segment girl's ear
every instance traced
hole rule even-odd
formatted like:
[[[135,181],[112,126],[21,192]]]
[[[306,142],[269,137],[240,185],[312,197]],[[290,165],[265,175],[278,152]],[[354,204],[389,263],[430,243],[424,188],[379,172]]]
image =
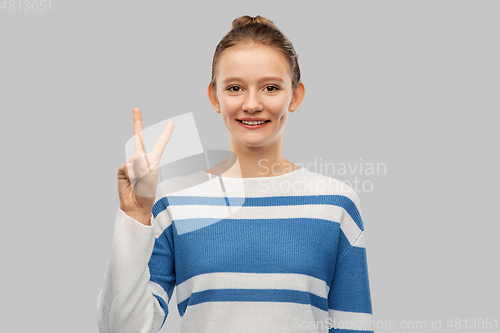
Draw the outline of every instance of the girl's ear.
[[[210,102],[214,108],[218,108],[218,104],[219,104],[216,91],[213,88],[210,82],[207,89],[207,94],[210,101]]]
[[[297,110],[299,106],[302,102],[304,98],[305,92],[305,85],[301,82],[299,82],[299,83],[295,89],[294,89],[291,102],[290,103],[291,106],[293,104],[294,109]]]

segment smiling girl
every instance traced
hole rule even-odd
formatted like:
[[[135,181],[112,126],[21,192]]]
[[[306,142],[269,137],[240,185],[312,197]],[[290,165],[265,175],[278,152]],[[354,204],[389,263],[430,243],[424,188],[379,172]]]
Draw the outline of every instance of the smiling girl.
[[[233,21],[233,31],[222,39],[216,49],[213,64],[212,79],[208,89],[208,94],[212,104],[221,115],[222,119],[230,134],[230,149],[237,155],[239,164],[234,165],[237,170],[241,169],[242,177],[253,177],[272,176],[264,173],[261,169],[270,170],[270,165],[274,166],[273,175],[280,175],[298,168],[282,156],[283,131],[289,112],[294,112],[302,102],[305,92],[304,84],[300,80],[300,72],[296,54],[291,44],[271,22],[257,16],[256,22],[264,22],[268,24],[246,25],[244,23],[254,23],[250,17],[246,16]]]
[[[297,55],[291,43],[272,22],[260,16],[243,16],[234,20],[232,30],[217,44],[212,65],[212,78],[207,91],[211,103],[227,128],[230,136],[230,148],[237,158],[232,164],[227,160],[209,170],[198,172],[195,176],[208,178],[204,183],[174,192],[166,191],[189,179],[175,178],[175,183],[157,185],[159,161],[173,131],[173,123],[169,121],[152,152],[144,153],[141,111],[134,108],[134,132],[136,155],[120,166],[118,172],[118,186],[120,202],[115,221],[115,232],[103,288],[99,294],[97,320],[100,333],[114,332],[157,333],[164,324],[169,312],[173,290],[177,290],[177,307],[182,318],[181,333],[218,332],[371,332],[372,312],[363,223],[358,195],[353,189],[339,180],[300,168],[285,159],[282,153],[283,132],[289,112],[295,112],[304,98],[305,88],[301,81]]]

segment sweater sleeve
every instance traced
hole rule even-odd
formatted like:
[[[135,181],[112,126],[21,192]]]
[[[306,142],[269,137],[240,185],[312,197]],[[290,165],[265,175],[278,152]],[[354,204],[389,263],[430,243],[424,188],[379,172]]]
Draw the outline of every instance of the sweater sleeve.
[[[373,333],[372,318],[372,308],[369,281],[367,259],[364,238],[365,231],[361,214],[359,198],[356,192],[350,189],[346,195],[341,197],[344,210],[340,225],[341,230],[339,238],[337,256],[332,284],[328,296],[329,318],[331,323],[329,332],[342,333]]]
[[[97,319],[98,333],[156,333],[162,327],[168,312],[167,306],[172,290],[167,298],[151,279],[149,263],[155,246],[155,230],[159,230],[158,223],[152,214],[150,225],[144,225],[130,217],[118,207],[114,228],[114,232],[110,254],[104,280],[104,284],[98,296],[97,313]],[[172,262],[172,269],[167,277],[172,288],[175,282]]]

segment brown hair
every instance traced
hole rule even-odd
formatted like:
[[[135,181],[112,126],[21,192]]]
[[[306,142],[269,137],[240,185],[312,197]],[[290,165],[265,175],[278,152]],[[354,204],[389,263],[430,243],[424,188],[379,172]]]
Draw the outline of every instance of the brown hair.
[[[291,71],[292,85],[292,90],[295,89],[300,82],[300,71],[298,63],[298,56],[292,44],[288,39],[276,26],[273,22],[261,16],[253,17],[246,15],[235,19],[232,23],[232,30],[223,37],[217,46],[215,50],[212,66],[212,75],[211,82],[212,88],[216,89],[216,66],[223,51],[232,46],[253,43],[269,46],[281,52],[285,57],[289,63]]]

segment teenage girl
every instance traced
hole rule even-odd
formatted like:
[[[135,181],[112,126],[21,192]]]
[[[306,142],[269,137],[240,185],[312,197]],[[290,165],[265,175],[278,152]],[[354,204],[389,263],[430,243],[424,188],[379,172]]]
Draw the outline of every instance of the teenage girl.
[[[174,129],[174,123],[169,121],[152,151],[146,154],[143,144],[141,110],[133,108],[135,155],[118,168],[118,188],[120,204],[115,224],[115,233],[105,282],[98,301],[98,325],[100,333],[157,333],[164,324],[174,286],[178,287],[178,309],[183,318],[181,332],[371,332],[367,322],[372,316],[363,230],[358,197],[354,191],[337,180],[317,174],[306,176],[302,169],[287,160],[282,154],[283,132],[289,113],[297,111],[304,97],[305,87],[301,81],[297,55],[291,43],[272,22],[260,16],[242,16],[233,21],[231,30],[216,47],[212,67],[212,77],[207,90],[209,101],[229,131],[230,149],[237,157],[236,164],[221,163],[227,190],[235,189],[233,179],[243,180],[248,195],[242,208],[228,219],[220,218],[219,202],[211,191],[195,193],[187,200],[183,197],[158,198],[157,190],[158,168],[161,157]],[[333,190],[324,196],[306,189],[294,189],[293,196],[274,189],[262,194],[261,185],[276,185],[284,182],[304,184],[306,180],[329,185]],[[219,217],[216,222],[187,230],[187,226],[208,222],[208,217]],[[215,167],[205,172],[216,174]],[[221,200],[222,207],[229,202]]]

